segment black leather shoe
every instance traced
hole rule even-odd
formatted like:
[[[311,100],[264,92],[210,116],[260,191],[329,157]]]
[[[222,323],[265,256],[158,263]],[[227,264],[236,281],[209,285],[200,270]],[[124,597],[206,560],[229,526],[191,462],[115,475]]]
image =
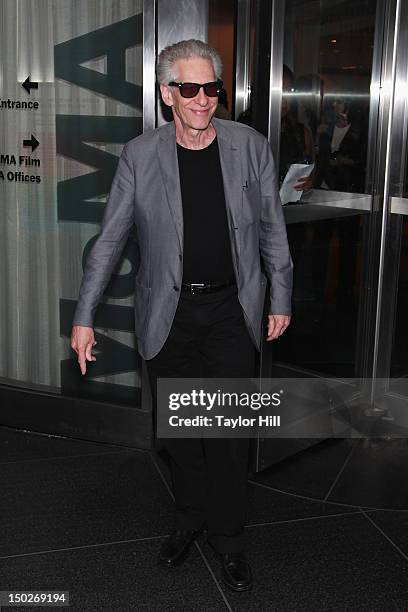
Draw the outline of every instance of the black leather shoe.
[[[228,553],[224,553],[220,554],[222,566],[222,572],[223,580],[229,588],[235,591],[249,591],[252,587],[252,576],[251,569],[247,561],[243,552],[232,552]]]
[[[171,567],[181,564],[185,560],[189,553],[192,544],[199,534],[199,531],[175,530],[168,537],[163,544],[160,550],[159,557],[159,564]]]

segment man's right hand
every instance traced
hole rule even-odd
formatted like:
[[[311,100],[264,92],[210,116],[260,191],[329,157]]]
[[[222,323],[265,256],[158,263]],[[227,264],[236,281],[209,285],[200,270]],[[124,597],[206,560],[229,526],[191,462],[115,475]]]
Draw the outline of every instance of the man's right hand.
[[[93,346],[97,344],[94,335],[93,327],[77,326],[73,326],[71,336],[71,348],[78,354],[78,362],[83,376],[86,372],[86,360],[91,361],[96,361],[96,357],[91,352]]]

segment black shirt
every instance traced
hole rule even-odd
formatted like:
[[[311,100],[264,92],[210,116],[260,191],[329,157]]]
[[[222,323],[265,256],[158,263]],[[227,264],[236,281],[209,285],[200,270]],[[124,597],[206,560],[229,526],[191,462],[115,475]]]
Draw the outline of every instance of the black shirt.
[[[183,210],[184,237],[183,282],[224,281],[235,279],[232,258],[227,219],[222,175],[217,138],[215,138],[207,148],[196,150],[188,149],[177,144],[177,149]]]

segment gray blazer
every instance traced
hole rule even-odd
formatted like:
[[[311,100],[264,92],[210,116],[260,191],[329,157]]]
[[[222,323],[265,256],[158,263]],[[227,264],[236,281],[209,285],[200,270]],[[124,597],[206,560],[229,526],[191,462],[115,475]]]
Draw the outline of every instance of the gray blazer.
[[[144,359],[153,358],[161,349],[169,333],[179,300],[183,266],[183,218],[174,121],[134,138],[125,145],[119,161],[103,216],[100,233],[87,258],[73,321],[73,325],[93,326],[95,311],[127,241],[131,226],[135,224],[140,256],[140,262],[135,279],[134,307],[135,327],[139,352]],[[225,193],[228,223],[239,300],[250,335],[257,349],[261,349],[261,330],[267,278],[270,282],[269,312],[275,314],[290,314],[292,286],[293,265],[288,246],[285,223],[279,195],[274,161],[267,139],[252,128],[236,122],[213,118],[212,122],[217,134]],[[261,269],[261,256],[265,272]]]

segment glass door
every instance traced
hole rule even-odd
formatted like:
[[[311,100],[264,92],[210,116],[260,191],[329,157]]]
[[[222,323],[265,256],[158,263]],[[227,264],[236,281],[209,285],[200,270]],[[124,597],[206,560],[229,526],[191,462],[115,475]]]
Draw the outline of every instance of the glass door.
[[[284,3],[276,3],[272,43],[271,88],[274,93],[281,87],[280,101],[276,95],[270,110],[270,139],[276,155],[280,184],[284,184],[289,172],[299,170],[301,179],[289,182],[291,189],[284,199],[288,235],[294,266],[293,323],[279,342],[264,347],[266,375],[270,363],[273,373],[302,376],[311,375],[353,378],[359,375],[361,367],[359,348],[361,330],[359,326],[365,307],[364,272],[371,214],[373,205],[368,152],[370,119],[376,121],[376,106],[370,103],[370,91],[376,71],[374,48],[379,39],[379,8],[375,0],[308,1],[288,0]]]
[[[405,319],[407,296],[407,168],[406,127],[407,69],[404,60],[407,25],[398,0],[273,0],[270,4],[251,0],[238,5],[245,20],[237,24],[239,38],[245,42],[247,50],[245,71],[237,69],[244,107],[236,119],[248,123],[268,136],[274,153],[281,186],[290,172],[299,169],[300,174],[285,198],[284,207],[290,246],[295,267],[292,325],[277,342],[263,344],[260,377],[331,377],[355,380],[366,414],[384,411],[383,401],[401,393],[401,385],[408,370],[406,343],[408,325]],[[317,441],[293,439],[268,441],[260,439],[258,443],[257,470]],[[393,85],[395,77],[399,79],[395,99]],[[266,4],[270,13],[262,17]]]

